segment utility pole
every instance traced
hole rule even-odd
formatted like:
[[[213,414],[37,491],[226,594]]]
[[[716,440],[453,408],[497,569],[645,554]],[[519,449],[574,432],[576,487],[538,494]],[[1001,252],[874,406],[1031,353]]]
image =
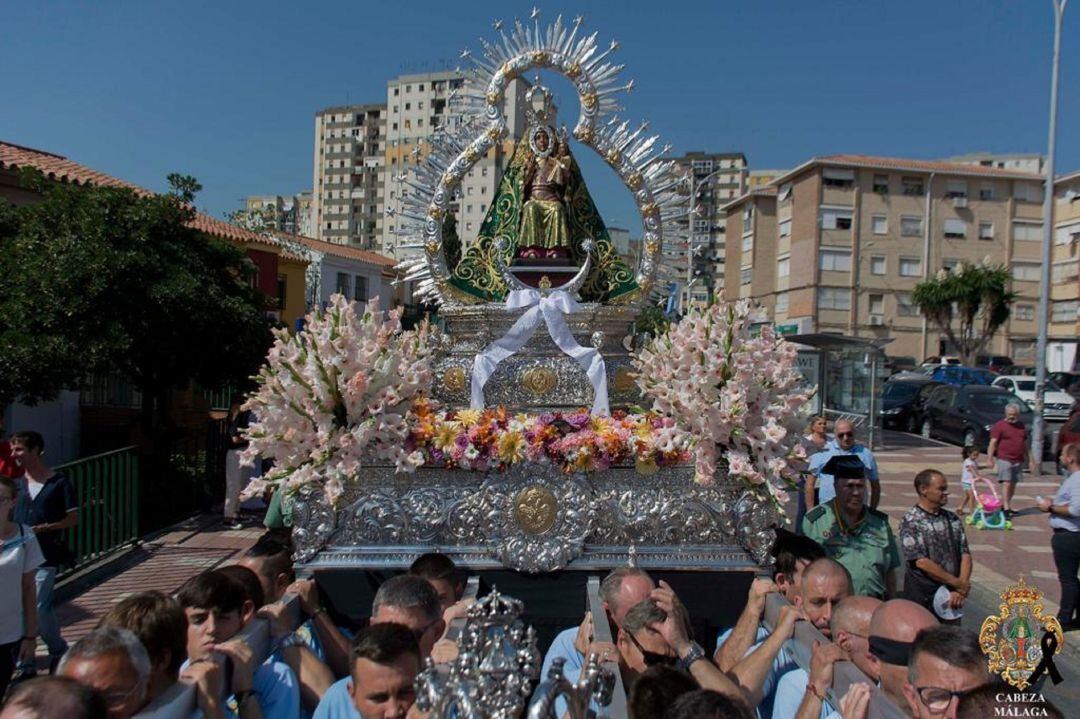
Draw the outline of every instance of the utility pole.
[[[1046,377],[1046,360],[1048,337],[1049,304],[1050,300],[1053,225],[1057,104],[1059,65],[1062,20],[1067,0],[1051,0],[1054,12],[1054,29],[1046,174],[1043,213],[1043,237],[1041,279],[1041,291],[1038,308],[1038,333],[1036,351],[1035,416],[1033,426],[1032,452],[1041,472],[1045,431],[1046,427],[1043,415]]]

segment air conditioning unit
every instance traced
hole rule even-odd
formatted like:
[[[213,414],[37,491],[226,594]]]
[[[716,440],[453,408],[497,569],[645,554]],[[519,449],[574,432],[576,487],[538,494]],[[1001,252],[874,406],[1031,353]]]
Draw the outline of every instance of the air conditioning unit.
[[[953,204],[954,208],[967,208],[968,204],[968,197],[953,197]]]
[[[869,319],[869,324],[872,326],[884,326],[884,318],[876,315],[872,315]]]

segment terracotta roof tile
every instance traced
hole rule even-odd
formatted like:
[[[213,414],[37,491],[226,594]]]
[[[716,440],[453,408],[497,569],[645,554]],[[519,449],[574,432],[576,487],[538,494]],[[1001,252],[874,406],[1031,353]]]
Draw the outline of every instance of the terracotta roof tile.
[[[87,184],[128,188],[143,196],[155,194],[150,191],[80,164],[59,155],[0,141],[0,168],[32,167],[43,173],[48,179],[80,185]],[[195,229],[216,237],[241,243],[254,243],[273,246],[279,245],[273,239],[201,213],[197,212],[191,224]],[[293,259],[301,258],[289,255]]]
[[[304,245],[316,251],[341,257],[355,260],[382,267],[392,267],[398,264],[396,260],[378,253],[353,247],[346,245],[318,240],[313,238],[276,231],[272,232],[275,237],[281,237]]]

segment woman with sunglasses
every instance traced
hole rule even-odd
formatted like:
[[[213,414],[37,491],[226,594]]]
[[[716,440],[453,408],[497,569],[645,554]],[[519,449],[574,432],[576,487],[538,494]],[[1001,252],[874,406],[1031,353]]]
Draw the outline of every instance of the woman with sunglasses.
[[[0,698],[6,691],[17,660],[22,663],[34,662],[38,629],[37,624],[35,571],[45,561],[37,539],[31,527],[13,523],[12,517],[17,488],[15,481],[0,475]]]

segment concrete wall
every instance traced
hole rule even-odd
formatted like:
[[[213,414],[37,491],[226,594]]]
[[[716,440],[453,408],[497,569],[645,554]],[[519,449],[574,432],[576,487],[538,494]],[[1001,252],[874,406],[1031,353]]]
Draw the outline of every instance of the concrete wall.
[[[80,447],[80,416],[79,395],[78,391],[65,391],[54,401],[33,406],[15,404],[8,407],[4,414],[4,419],[7,436],[17,431],[30,430],[39,432],[44,438],[46,448],[44,458],[47,464],[53,466],[79,459]]]

